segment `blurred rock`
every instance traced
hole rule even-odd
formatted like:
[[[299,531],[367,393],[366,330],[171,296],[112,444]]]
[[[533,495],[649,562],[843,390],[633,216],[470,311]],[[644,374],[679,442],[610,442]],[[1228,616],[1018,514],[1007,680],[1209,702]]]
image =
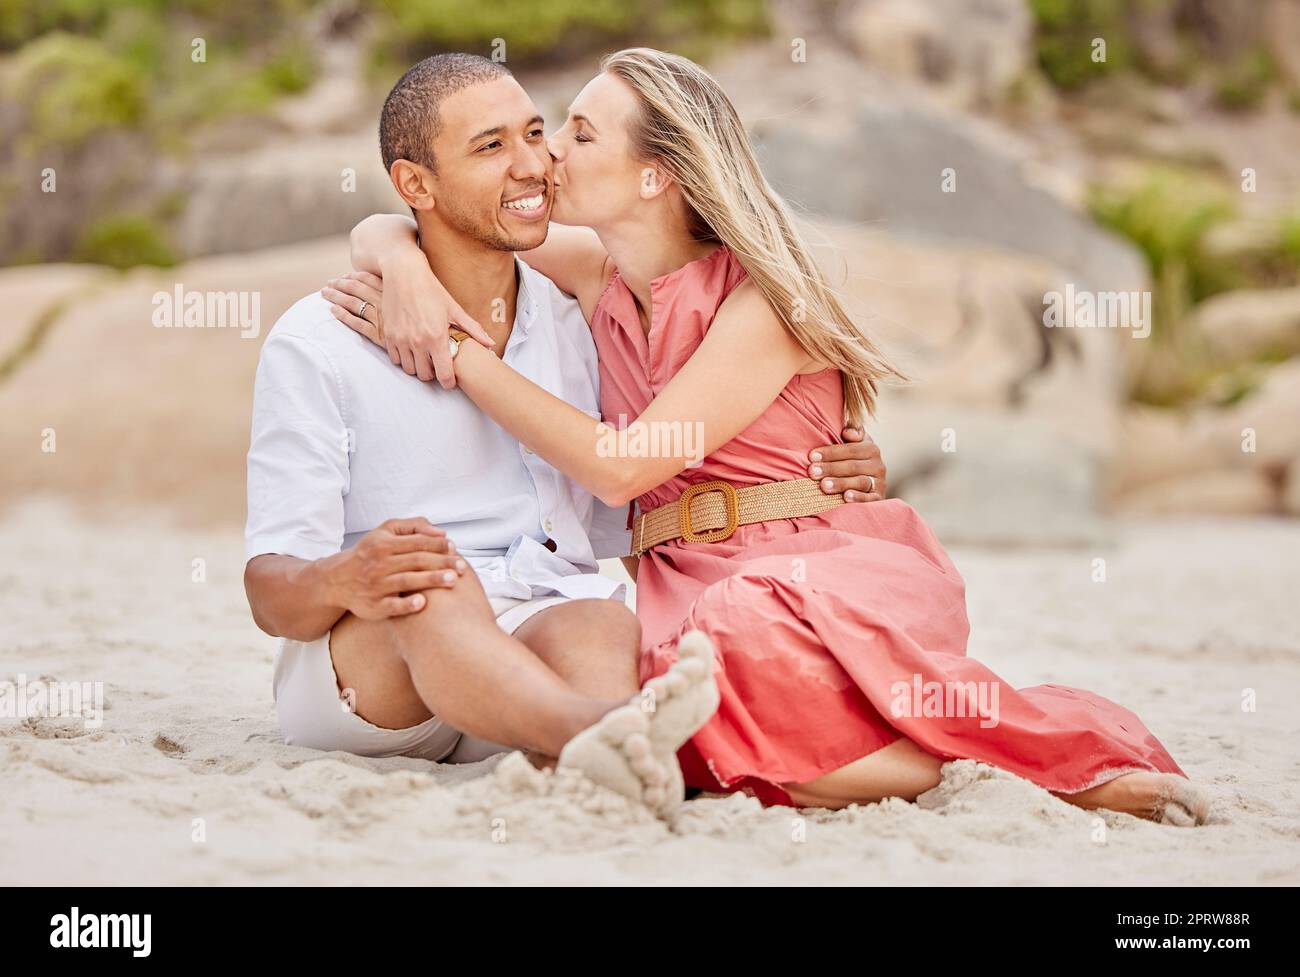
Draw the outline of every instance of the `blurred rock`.
[[[348,232],[361,218],[376,212],[403,212],[403,206],[383,169],[374,132],[359,135],[332,136],[318,135],[273,143],[248,153],[206,159],[197,166],[192,178],[193,187],[177,230],[177,242],[184,253],[195,256],[254,250]]]
[[[1291,82],[1300,84],[1300,0],[1266,0],[1263,19],[1264,35],[1274,59]]]
[[[1009,85],[1030,67],[1033,54],[1031,42],[1033,27],[1029,11],[1023,0],[864,0],[845,15],[850,42],[868,63],[890,74],[937,85],[949,101],[962,106],[995,104],[1001,101]]]
[[[1047,416],[955,404],[934,403],[918,397],[888,397],[870,433],[880,445],[890,473],[891,494],[917,508],[945,544],[1011,546],[1085,546],[1108,542],[1112,532],[1097,507],[1097,474],[1101,453],[1069,436],[1060,423]]]
[[[1214,296],[1196,307],[1191,316],[1191,325],[1206,341],[1215,357],[1232,364],[1267,354],[1288,356],[1300,353],[1300,288],[1283,289],[1253,289],[1233,291]]]
[[[1275,511],[1280,504],[1278,485],[1285,485],[1289,499],[1297,490],[1291,481],[1300,452],[1300,359],[1271,368],[1259,390],[1228,410],[1202,406],[1186,418],[1177,411],[1136,405],[1125,409],[1120,416],[1116,449],[1106,477],[1106,494],[1120,510],[1206,512],[1205,506],[1214,503],[1216,512]],[[1215,493],[1203,502],[1178,486],[1199,483],[1208,477]]]
[[[1126,494],[1152,483],[1198,474],[1206,470],[1207,464],[1197,437],[1191,433],[1191,426],[1174,410],[1139,404],[1126,406],[1121,412],[1116,428],[1116,440],[1113,462],[1108,471],[1106,495],[1123,500]]]
[[[0,386],[0,451],[5,459],[5,477],[0,480],[0,508],[34,495],[53,495],[75,500],[96,516],[138,506],[163,511],[188,523],[240,525],[245,515],[244,489],[253,379],[261,343],[277,318],[288,306],[348,267],[347,239],[337,238],[280,249],[200,260],[170,270],[138,269],[82,294],[51,327],[41,349]],[[234,328],[158,328],[152,324],[156,291],[171,293],[178,284],[191,291],[250,291],[258,294],[260,314],[258,335],[245,338]],[[22,289],[22,276],[41,277],[46,269],[9,270],[5,284]],[[54,430],[56,451],[42,451],[43,430]]]
[[[1208,419],[1206,426],[1210,448],[1234,459],[1242,459],[1247,466],[1267,469],[1278,474],[1300,456],[1300,359],[1294,359],[1271,368],[1259,389],[1240,403]]]
[[[1017,158],[999,148],[997,131],[973,127],[965,121],[893,102],[863,105],[856,111],[853,124],[828,125],[808,114],[759,133],[758,141],[763,169],[776,189],[808,210],[838,219],[867,222],[899,236],[922,236],[993,245],[1015,252],[1037,255],[1072,274],[1075,285],[1100,290],[1145,289],[1146,263],[1134,247],[1098,227],[1055,195],[1030,182]],[[835,181],[826,177],[828,160],[853,177]],[[948,173],[955,180],[955,192],[944,192],[942,181]]]
[[[1291,463],[1287,470],[1284,482],[1284,487],[1281,502],[1283,511],[1290,515],[1300,516],[1300,458]]]
[[[879,423],[870,428],[884,448],[893,486],[932,517],[947,539],[1017,544],[1093,541],[1106,531],[1095,515],[1098,467],[1109,451],[1118,394],[1112,381],[1115,343],[1127,340],[1109,330],[1045,330],[1040,321],[1043,292],[1063,274],[1039,259],[972,247],[925,245],[837,224],[822,229],[837,261],[855,272],[842,285],[848,301],[916,382],[884,393]],[[46,345],[0,388],[0,448],[8,462],[0,504],[38,492],[73,497],[96,509],[131,502],[164,507],[189,521],[238,523],[243,518],[243,483],[252,379],[260,343],[282,310],[347,267],[347,241],[339,237],[282,248],[196,260],[166,272],[141,269],[112,280],[69,308],[50,331]],[[189,290],[250,291],[260,295],[260,335],[247,339],[228,329],[158,329],[151,324],[153,294],[179,285]],[[47,269],[15,269],[8,284],[21,292],[51,278]],[[57,432],[57,453],[40,452],[40,431],[49,426]]]
[[[1248,470],[1207,470],[1183,477],[1171,478],[1145,485],[1124,497],[1124,512],[1135,514],[1169,514],[1242,515],[1275,513],[1280,502],[1276,483],[1261,472]]]
[[[1113,445],[1119,393],[1115,380],[1116,344],[1130,341],[1116,330],[1046,329],[1042,323],[1043,295],[1069,276],[1041,259],[970,246],[922,244],[839,224],[822,224],[834,260],[831,275],[841,262],[853,271],[841,287],[856,315],[913,382],[883,391],[877,420],[867,427],[882,448],[890,472],[891,492],[921,509],[945,541],[1010,545],[1081,545],[1105,539],[1109,531],[1098,515],[1099,478]]]

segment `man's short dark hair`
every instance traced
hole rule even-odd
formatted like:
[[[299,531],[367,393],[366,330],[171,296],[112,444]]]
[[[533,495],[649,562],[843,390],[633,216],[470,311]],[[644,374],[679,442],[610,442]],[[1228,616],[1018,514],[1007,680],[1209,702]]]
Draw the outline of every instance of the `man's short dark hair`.
[[[439,105],[448,97],[470,86],[510,76],[511,72],[502,64],[476,55],[461,53],[447,53],[426,58],[409,69],[390,91],[383,106],[379,129],[380,146],[385,169],[390,171],[394,160],[405,159],[424,165],[436,171],[432,145],[441,128]]]

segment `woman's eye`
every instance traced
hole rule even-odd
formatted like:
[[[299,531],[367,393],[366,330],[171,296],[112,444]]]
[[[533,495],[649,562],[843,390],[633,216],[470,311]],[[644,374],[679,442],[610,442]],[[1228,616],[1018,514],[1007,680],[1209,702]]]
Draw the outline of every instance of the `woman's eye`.
[[[577,133],[574,138],[576,142],[586,143],[591,141],[590,139],[581,133]]]

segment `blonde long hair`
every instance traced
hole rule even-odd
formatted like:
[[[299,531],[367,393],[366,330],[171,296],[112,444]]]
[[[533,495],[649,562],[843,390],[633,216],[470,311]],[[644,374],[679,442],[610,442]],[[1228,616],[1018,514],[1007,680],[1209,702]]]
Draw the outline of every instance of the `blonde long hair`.
[[[856,425],[875,412],[877,382],[887,377],[906,380],[851,317],[815,262],[796,226],[792,212],[763,176],[738,113],[716,80],[690,59],[648,48],[629,48],[602,58],[600,69],[621,79],[635,92],[641,109],[631,131],[632,151],[640,158],[661,163],[672,175],[692,213],[693,232],[700,240],[718,240],[729,247],[790,333],[811,356],[842,371],[845,419]]]

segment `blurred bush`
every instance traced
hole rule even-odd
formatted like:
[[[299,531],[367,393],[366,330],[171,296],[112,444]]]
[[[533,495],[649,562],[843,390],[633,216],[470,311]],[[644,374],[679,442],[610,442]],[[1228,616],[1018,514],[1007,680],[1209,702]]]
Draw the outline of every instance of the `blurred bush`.
[[[90,137],[105,130],[139,127],[148,113],[150,79],[137,65],[115,55],[96,40],[55,31],[22,48],[14,68],[9,94],[22,110],[26,122],[22,134],[25,151],[35,153],[52,146],[79,147]]]
[[[1232,110],[1252,109],[1261,105],[1268,91],[1279,76],[1273,60],[1267,51],[1255,49],[1245,52],[1219,70],[1215,86],[1216,99],[1222,107]]]
[[[1153,279],[1163,294],[1162,307],[1176,316],[1189,306],[1216,293],[1240,284],[1222,262],[1206,254],[1203,244],[1206,234],[1215,226],[1235,216],[1234,201],[1220,182],[1197,172],[1158,165],[1114,186],[1092,188],[1087,204],[1095,220],[1134,242],[1146,257]]]
[[[318,75],[317,44],[304,18],[325,5],[319,0],[273,0],[254,4],[212,0],[0,0],[0,126],[13,135],[0,145],[0,260],[10,263],[74,258],[125,267],[134,263],[167,264],[178,258],[167,242],[167,223],[177,212],[161,205],[179,192],[185,154],[204,125],[226,118],[265,115],[281,96],[306,90]]]
[[[169,267],[177,263],[177,258],[162,227],[145,214],[112,214],[96,220],[87,227],[77,242],[72,256],[74,260],[101,264],[120,269],[143,265]]]
[[[1032,0],[1031,8],[1037,24],[1036,41],[1038,61],[1045,74],[1061,89],[1076,89],[1103,75],[1131,67],[1134,60],[1125,0]],[[1102,38],[1106,44],[1104,61],[1093,61],[1094,38]]]
[[[1198,171],[1156,164],[1109,185],[1092,187],[1087,201],[1095,220],[1133,242],[1146,257],[1153,285],[1152,343],[1144,346],[1129,394],[1141,402],[1167,407],[1208,398],[1220,404],[1232,403],[1249,393],[1261,377],[1259,366],[1280,358],[1266,352],[1248,362],[1219,363],[1193,327],[1192,309],[1208,298],[1234,289],[1287,287],[1300,284],[1300,215],[1283,216],[1262,226],[1255,222],[1239,222],[1235,199],[1228,184]]]
[[[461,0],[403,0],[373,5],[380,18],[374,59],[381,67],[395,61],[404,67],[419,57],[444,50],[471,50],[489,54],[497,38],[506,41],[505,55],[512,64],[559,63],[578,55],[609,51],[627,43],[672,45],[674,50],[687,55],[701,55],[714,43],[740,37],[765,34],[769,28],[767,0],[662,0],[655,2],[624,0],[497,0],[491,3],[466,4]]]

